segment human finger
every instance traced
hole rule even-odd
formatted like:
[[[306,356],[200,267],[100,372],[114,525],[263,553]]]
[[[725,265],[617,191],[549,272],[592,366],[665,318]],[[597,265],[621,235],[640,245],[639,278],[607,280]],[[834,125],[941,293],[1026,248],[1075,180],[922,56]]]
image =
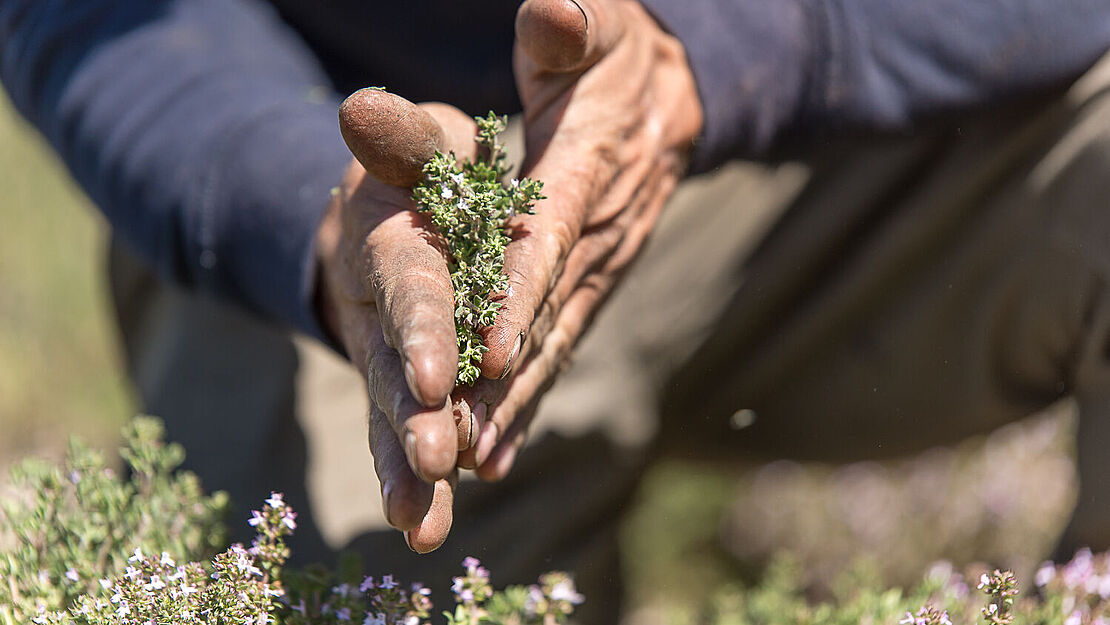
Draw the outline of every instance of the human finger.
[[[427,513],[418,526],[404,532],[405,539],[409,547],[415,552],[423,554],[433,551],[443,544],[449,534],[453,521],[453,500],[458,478],[457,470],[448,477],[435,482],[432,500]]]
[[[381,183],[380,178],[398,184],[412,184],[418,175],[418,168],[438,150],[455,152],[461,159],[474,157],[476,124],[469,116],[446,104],[430,103],[419,105],[379,90],[371,89],[358,91],[345,101],[339,116],[345,139],[360,163],[374,175],[366,178],[355,193],[365,206],[376,208],[369,211],[348,211],[347,220],[365,220],[350,227],[370,232],[353,257],[368,258],[368,265],[356,272],[368,280],[379,311],[386,342],[400,352],[406,380],[414,397],[427,407],[441,406],[454,385],[457,369],[457,346],[454,333],[453,294],[445,257],[427,215],[415,213],[407,191]]]
[[[553,141],[531,173],[553,189],[549,197],[537,204],[536,214],[522,219],[505,251],[505,270],[508,289],[500,299],[501,307],[494,325],[482,332],[488,350],[479,365],[485,377],[504,378],[518,357],[526,339],[531,336],[533,321],[563,272],[567,257],[575,250],[582,230],[615,218],[622,212],[634,212],[627,202],[652,184],[649,175],[655,163],[645,160],[634,161],[620,170],[602,159],[575,158],[572,146],[563,141]],[[608,191],[600,201],[603,189]]]
[[[640,214],[635,211],[624,211],[617,218],[584,234],[569,255],[562,273],[543,304],[531,327],[529,338],[516,358],[517,363],[526,362],[535,346],[542,344],[554,321],[555,314],[587,273],[600,270],[621,242],[633,220]],[[489,407],[497,404],[504,394],[508,380],[481,378],[473,386],[456,388],[451,398],[458,416],[464,419],[470,417],[472,431],[468,445],[460,447],[458,466],[472,469],[492,451],[492,444],[500,439],[500,431],[504,424],[488,420]]]
[[[648,203],[659,184],[647,184],[630,210],[620,212],[608,222],[594,227],[584,233],[569,254],[563,270],[541,307],[531,326],[529,337],[517,359],[518,363],[526,362],[535,346],[542,344],[563,304],[588,273],[621,268],[630,261],[630,251],[639,248],[658,215],[659,202]],[[457,464],[463,468],[473,468],[485,459],[507,424],[488,420],[489,407],[497,404],[505,393],[506,379],[496,380],[482,378],[474,386],[457,388],[451,397],[456,410],[463,415],[474,415],[471,445],[461,448]],[[620,260],[616,264],[609,261],[614,255]]]
[[[504,397],[493,409],[490,419],[496,426],[501,438],[483,458],[476,458],[475,474],[482,480],[495,481],[505,478],[511,468],[519,449],[523,444],[540,397],[554,381],[554,375],[565,360],[568,353],[590,317],[590,313],[608,290],[610,277],[594,274],[576,290],[559,313],[559,319],[539,350],[515,373]],[[477,453],[482,450],[483,441],[479,438]]]
[[[522,50],[536,65],[539,70],[555,73],[574,73],[582,71],[602,56],[613,46],[622,33],[622,23],[614,14],[610,2],[603,0],[526,0],[518,10],[515,25],[516,39]]]
[[[502,389],[487,422],[482,425],[472,448],[460,454],[459,465],[471,468],[478,467],[480,477],[500,480],[511,467],[516,451],[523,443],[532,412],[540,396],[553,381],[558,370],[567,360],[569,353],[616,282],[638,254],[653,228],[676,181],[675,177],[654,174],[633,202],[635,209],[622,214],[610,224],[585,234],[568,260],[566,271],[551,293],[552,304],[545,304],[533,330],[546,335],[536,354],[526,354],[519,370],[509,381],[508,388]],[[659,163],[660,173],[668,166]],[[489,380],[490,387],[497,383]]]
[[[419,479],[429,483],[447,477],[454,468],[458,447],[457,425],[450,405],[446,400],[437,407],[426,407],[415,400],[404,379],[400,354],[382,341],[369,355],[368,372],[368,388],[371,401],[384,421],[390,426],[411,469]]]
[[[417,477],[410,468],[404,452],[401,448],[396,435],[385,416],[376,406],[371,405],[369,419],[368,441],[374,464],[374,469],[380,482],[383,511],[387,521],[394,527],[401,530],[409,530],[419,526],[431,508],[435,486]]]
[[[526,109],[526,139],[528,155],[524,171],[530,176],[543,181],[549,196],[536,204],[536,214],[522,217],[512,226],[513,240],[505,251],[505,268],[508,285],[496,323],[484,335],[488,349],[480,365],[483,375],[497,379],[508,373],[511,362],[517,357],[536,313],[561,271],[564,259],[585,227],[610,219],[628,206],[626,202],[642,185],[652,159],[630,158],[636,154],[657,154],[657,132],[627,119],[627,112],[636,110],[637,103],[631,94],[640,93],[649,58],[627,49],[620,54],[622,65],[632,67],[622,78],[621,93],[629,100],[616,109],[568,106],[575,89],[549,89],[551,102]],[[532,98],[549,99],[547,95]]]
[[[372,176],[390,185],[408,188],[420,180],[424,166],[444,144],[444,131],[428,111],[401,97],[377,88],[364,88],[350,95],[340,106],[339,117],[341,134],[354,156]]]
[[[430,225],[425,215],[411,211],[400,211],[379,224],[366,238],[365,243],[368,265],[364,270],[370,284],[386,343],[398,351],[408,389],[417,402],[426,407],[441,407],[456,383],[458,356],[453,311],[454,289],[450,280],[447,262],[441,250],[429,238]]]

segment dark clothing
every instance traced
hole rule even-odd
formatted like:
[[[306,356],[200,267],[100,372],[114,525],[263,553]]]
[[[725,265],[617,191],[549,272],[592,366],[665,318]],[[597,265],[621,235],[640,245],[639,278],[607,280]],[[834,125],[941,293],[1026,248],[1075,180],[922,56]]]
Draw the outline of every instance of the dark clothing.
[[[43,132],[125,242],[165,278],[216,295],[320,337],[310,300],[314,282],[313,235],[329,195],[349,157],[337,133],[336,110],[341,95],[364,85],[383,85],[413,100],[440,99],[475,113],[516,109],[510,61],[515,3],[503,0],[372,3],[363,1],[247,0],[0,0],[0,79],[20,110]],[[901,129],[920,117],[1064,84],[1083,72],[1110,44],[1110,0],[1047,0],[890,2],[886,0],[644,0],[647,7],[685,43],[706,113],[705,132],[695,155],[694,170],[706,170],[733,156],[763,153],[786,140],[809,136],[813,127]]]

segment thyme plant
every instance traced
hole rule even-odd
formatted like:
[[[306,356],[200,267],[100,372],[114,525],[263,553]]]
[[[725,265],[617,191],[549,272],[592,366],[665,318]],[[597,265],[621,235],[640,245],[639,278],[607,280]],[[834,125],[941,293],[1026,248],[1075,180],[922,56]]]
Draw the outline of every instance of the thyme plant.
[[[498,136],[506,127],[508,118],[490,113],[485,117],[476,117],[478,132],[475,140],[487,152],[486,156],[459,164],[454,154],[437,153],[424,167],[424,179],[414,187],[413,196],[420,211],[429,213],[444,242],[450,256],[449,267],[454,290],[455,320],[459,353],[457,383],[471,385],[479,378],[478,364],[488,348],[482,342],[480,330],[493,324],[502,305],[491,297],[509,288],[504,271],[505,249],[510,240],[506,230],[508,220],[519,214],[532,214],[535,202],[542,199],[543,182],[526,178],[505,181],[511,167]]]
[[[219,519],[227,504],[226,495],[205,496],[195,475],[175,472],[184,457],[180,446],[162,443],[163,426],[155,419],[139,418],[125,429],[127,447],[121,451],[131,473],[124,479],[106,467],[105,456],[74,442],[62,467],[31,460],[15,471],[16,496],[4,502],[4,513],[0,517],[0,625],[265,625],[423,625],[430,622],[433,608],[426,586],[404,584],[387,574],[378,578],[364,576],[349,556],[337,574],[319,567],[293,572],[283,568],[290,554],[286,540],[297,528],[296,513],[274,492],[248,522],[257,534],[249,546],[235,544],[217,554],[224,530]],[[534,586],[493,590],[488,571],[474,558],[464,560],[465,576],[454,578],[455,611],[443,613],[449,625],[555,625],[564,621],[582,600],[566,573],[548,573]]]
[[[105,455],[74,440],[69,444],[66,460],[61,466],[34,459],[26,460],[11,471],[14,494],[4,500],[0,514],[0,625],[26,625],[39,612],[63,610],[83,594],[102,591],[100,580],[124,568],[136,549],[180,559],[201,559],[213,556],[224,543],[225,529],[221,520],[228,503],[224,492],[206,497],[196,476],[188,472],[174,473],[185,457],[181,446],[162,443],[163,427],[158,420],[139,417],[124,428],[125,447],[120,451],[130,470],[123,477],[107,466]]]

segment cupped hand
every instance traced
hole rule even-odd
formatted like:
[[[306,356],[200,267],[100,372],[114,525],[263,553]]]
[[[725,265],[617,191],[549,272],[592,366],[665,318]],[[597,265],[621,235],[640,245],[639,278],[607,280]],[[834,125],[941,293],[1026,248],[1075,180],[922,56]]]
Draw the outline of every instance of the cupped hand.
[[[483,479],[501,479],[510,470],[537,403],[620,275],[638,253],[685,168],[687,156],[702,126],[702,110],[681,42],[665,32],[636,0],[527,0],[518,11],[514,69],[524,108],[526,159],[522,173],[543,181],[548,199],[539,203],[533,216],[521,216],[513,226],[513,241],[506,251],[506,270],[510,286],[495,325],[485,333],[489,349],[480,365],[486,378],[472,389],[459,389],[454,398],[464,414],[475,413],[480,429],[475,445],[459,457],[461,466],[474,467]]]
[[[471,159],[476,152],[474,120],[457,109],[441,104],[415,105],[403,98],[370,88],[353,94],[340,109],[340,128],[354,156],[316,234],[319,271],[318,301],[324,324],[366,379],[370,400],[369,444],[381,488],[386,520],[405,533],[409,546],[420,552],[434,550],[449,534],[457,452],[471,445],[471,421],[458,419],[447,399],[455,384],[458,357],[453,316],[453,294],[445,256],[427,216],[415,211],[410,188],[421,177],[421,167],[438,150]]]

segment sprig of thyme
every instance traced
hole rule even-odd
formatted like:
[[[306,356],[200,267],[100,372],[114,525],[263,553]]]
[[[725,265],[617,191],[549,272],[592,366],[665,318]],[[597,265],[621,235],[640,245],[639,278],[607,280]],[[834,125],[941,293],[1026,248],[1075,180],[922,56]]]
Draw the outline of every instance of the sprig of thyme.
[[[507,220],[518,214],[533,214],[534,203],[542,198],[543,182],[526,178],[503,182],[511,168],[498,135],[506,129],[507,117],[490,114],[475,118],[479,130],[474,140],[488,151],[488,156],[459,164],[454,153],[444,154],[439,152],[423,167],[424,179],[414,187],[413,197],[420,211],[429,213],[449,252],[449,268],[454,289],[455,321],[459,354],[457,383],[471,385],[479,378],[478,364],[488,348],[482,342],[479,330],[494,323],[501,304],[490,299],[492,295],[506,290],[508,285],[504,270],[504,251],[510,240],[506,230]]]

